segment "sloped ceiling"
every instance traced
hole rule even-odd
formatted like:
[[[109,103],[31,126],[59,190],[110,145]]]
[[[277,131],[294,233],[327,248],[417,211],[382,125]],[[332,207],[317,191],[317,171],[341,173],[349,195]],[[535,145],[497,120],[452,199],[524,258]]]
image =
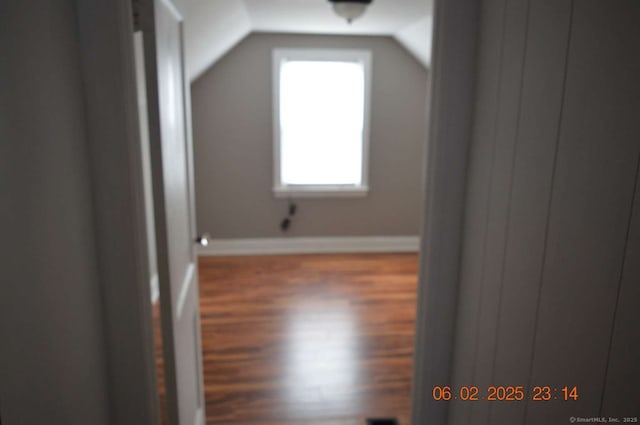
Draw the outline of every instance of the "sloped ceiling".
[[[251,22],[247,10],[242,0],[192,0],[188,3],[185,24],[185,54],[187,71],[192,81],[200,75],[221,57],[252,31]]]
[[[394,33],[394,37],[426,67],[429,67],[431,55],[431,44],[433,21],[433,15],[427,15],[413,23],[406,26]]]
[[[383,35],[392,36],[425,66],[429,67],[431,50],[432,0],[374,0],[363,17],[349,24],[334,14],[328,0],[190,0],[187,5],[187,13],[185,24],[186,60],[190,78],[194,80],[252,31],[262,32],[320,34],[363,35]]]

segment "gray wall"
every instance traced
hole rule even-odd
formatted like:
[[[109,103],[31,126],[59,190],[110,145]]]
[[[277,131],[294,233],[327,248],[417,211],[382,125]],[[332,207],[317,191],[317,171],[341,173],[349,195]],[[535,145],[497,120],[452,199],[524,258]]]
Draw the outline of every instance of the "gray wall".
[[[209,231],[214,238],[253,238],[282,236],[278,224],[285,214],[287,202],[273,198],[272,190],[272,93],[271,52],[276,47],[345,48],[369,48],[373,53],[370,158],[370,194],[364,199],[306,199],[298,201],[298,212],[287,235],[299,236],[418,235],[421,208],[423,155],[426,137],[426,105],[427,71],[391,38],[252,34],[192,84],[192,93],[198,231]]]
[[[567,424],[570,417],[613,416],[637,416],[640,397],[640,340],[638,332],[640,325],[640,198],[638,168],[640,164],[640,25],[640,3],[630,0],[607,2],[599,0],[484,0],[482,12],[475,127],[471,153],[455,349],[453,386],[478,385],[484,395],[488,385],[549,385],[553,388],[578,386],[578,401],[451,402],[449,424]]]
[[[9,0],[0,3],[0,137],[0,192],[3,196],[0,218],[2,236],[0,302],[0,409],[3,424],[109,424],[105,350],[93,228],[82,78],[74,2],[67,0],[29,2]]]

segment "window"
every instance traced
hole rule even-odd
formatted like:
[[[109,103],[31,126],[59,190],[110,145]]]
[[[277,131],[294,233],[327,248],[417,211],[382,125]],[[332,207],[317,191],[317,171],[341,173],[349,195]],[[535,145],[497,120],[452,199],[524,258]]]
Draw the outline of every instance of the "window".
[[[279,197],[300,196],[365,196],[368,190],[368,135],[371,52],[356,50],[293,50],[275,49],[273,56],[274,94],[274,194]]]

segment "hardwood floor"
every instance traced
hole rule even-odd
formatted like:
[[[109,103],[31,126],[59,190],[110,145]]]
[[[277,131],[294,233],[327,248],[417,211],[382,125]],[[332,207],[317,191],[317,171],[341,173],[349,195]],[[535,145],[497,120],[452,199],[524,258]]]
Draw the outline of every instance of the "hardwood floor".
[[[410,393],[417,281],[417,256],[413,254],[362,254],[358,255],[321,255],[230,257],[209,257],[200,259],[199,266],[206,404],[208,424],[245,425],[363,425],[365,417],[398,417],[402,425],[409,424]]]

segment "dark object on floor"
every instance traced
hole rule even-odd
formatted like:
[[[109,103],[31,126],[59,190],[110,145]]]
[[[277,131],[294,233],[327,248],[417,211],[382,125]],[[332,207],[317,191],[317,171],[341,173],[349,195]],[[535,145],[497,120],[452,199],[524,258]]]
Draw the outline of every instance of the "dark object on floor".
[[[366,420],[366,425],[399,425],[399,423],[396,418],[371,418]]]

